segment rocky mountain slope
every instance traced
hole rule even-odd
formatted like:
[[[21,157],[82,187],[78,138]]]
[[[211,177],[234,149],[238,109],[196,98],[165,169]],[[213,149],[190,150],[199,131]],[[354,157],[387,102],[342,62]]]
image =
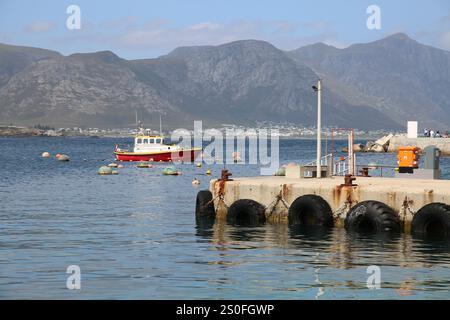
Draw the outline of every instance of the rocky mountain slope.
[[[450,120],[450,52],[423,45],[400,33],[375,42],[364,44],[356,44],[344,49],[339,49],[322,44],[317,44],[305,47],[289,52],[289,56],[301,63],[307,64],[325,80],[331,90],[345,96],[350,103],[364,103],[387,115],[400,124],[404,125],[407,120],[419,120],[422,126],[426,126],[449,129]]]
[[[192,126],[193,119],[204,120],[206,124],[233,123],[249,124],[257,120],[314,125],[316,116],[316,95],[311,88],[320,76],[324,79],[323,106],[324,125],[370,129],[387,128],[400,128],[410,118],[441,126],[449,123],[447,114],[450,107],[447,98],[450,78],[448,52],[424,46],[402,35],[398,35],[369,44],[355,45],[343,50],[320,44],[305,47],[291,52],[284,52],[263,41],[247,40],[216,46],[183,47],[157,59],[125,60],[108,51],[84,54],[76,54],[65,57],[55,52],[40,49],[0,45],[0,123],[12,123],[21,125],[46,124],[54,126],[84,126],[117,127],[133,125],[136,110],[143,122],[155,125],[161,113],[167,126]]]

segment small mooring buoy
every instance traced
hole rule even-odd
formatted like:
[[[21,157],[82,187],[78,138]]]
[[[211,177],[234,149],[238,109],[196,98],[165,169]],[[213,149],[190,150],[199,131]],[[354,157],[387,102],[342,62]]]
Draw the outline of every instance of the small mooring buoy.
[[[194,186],[196,186],[200,185],[200,181],[196,178],[194,178],[192,182],[193,187]]]
[[[163,169],[163,175],[181,175],[181,171],[177,170],[174,166],[170,166]]]
[[[117,166],[119,165],[115,163],[112,163],[108,164],[108,167],[115,168],[119,167]]]
[[[137,166],[139,168],[151,168],[154,166],[149,163],[149,162],[144,161],[140,162]]]
[[[43,158],[49,158],[51,156],[49,152],[43,152],[42,155]]]
[[[372,162],[368,164],[368,168],[372,170],[374,170],[378,168],[378,164],[374,162]]]
[[[60,161],[69,161],[70,159],[68,155],[64,154],[57,154],[56,157],[57,160]]]
[[[286,166],[284,165],[282,166],[276,171],[274,175],[277,176],[285,176],[286,174]]]
[[[196,163],[196,167],[199,168],[203,167],[202,166],[202,163]]]
[[[206,172],[206,175],[211,175],[212,173],[212,172],[209,168]]]
[[[107,166],[101,166],[98,171],[98,174],[101,175],[110,175],[114,174],[114,172],[112,168]],[[117,175],[117,172],[116,173]]]

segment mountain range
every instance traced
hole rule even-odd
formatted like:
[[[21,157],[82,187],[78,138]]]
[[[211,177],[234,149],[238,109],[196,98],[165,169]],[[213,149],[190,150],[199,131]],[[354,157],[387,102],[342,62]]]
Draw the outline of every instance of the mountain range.
[[[283,51],[264,41],[244,40],[215,46],[180,47],[168,54],[154,59],[126,60],[109,51],[73,54],[68,56],[49,50],[0,44],[0,124],[32,125],[41,124],[59,127],[77,126],[96,127],[129,127],[134,125],[136,112],[145,124],[156,125],[161,114],[166,127],[191,127],[194,120],[203,120],[206,125],[215,125],[223,123],[251,124],[257,121],[286,122],[308,126],[315,124],[317,96],[311,87],[319,78],[323,79],[323,125],[367,129],[399,129],[406,126],[406,120],[418,120],[420,125],[444,130],[450,128],[450,52],[421,44],[401,33],[371,43],[357,44],[341,49],[321,43],[310,45],[291,51]]]

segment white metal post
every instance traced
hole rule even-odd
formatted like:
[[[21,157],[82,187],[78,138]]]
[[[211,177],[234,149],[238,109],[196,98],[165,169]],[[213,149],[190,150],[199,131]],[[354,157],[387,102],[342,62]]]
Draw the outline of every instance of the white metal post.
[[[349,133],[348,144],[348,154],[349,170],[349,174],[355,175],[356,164],[354,150],[354,131],[352,130],[351,129]]]
[[[318,107],[317,113],[318,111],[317,118],[317,169],[316,167],[317,173],[317,178],[321,178],[321,126],[321,81],[319,78],[317,85],[318,100],[317,103],[318,104],[317,109]]]

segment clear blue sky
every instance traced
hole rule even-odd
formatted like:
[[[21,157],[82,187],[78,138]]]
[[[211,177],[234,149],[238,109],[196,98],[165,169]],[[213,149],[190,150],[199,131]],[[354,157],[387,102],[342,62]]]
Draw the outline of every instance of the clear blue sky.
[[[369,42],[397,32],[403,32],[423,43],[450,50],[450,1],[446,0],[340,0],[305,1],[297,0],[139,0],[118,1],[54,0],[27,1],[18,0],[0,0],[0,42],[4,43],[40,47],[56,50],[64,54],[105,50],[111,50],[125,58],[136,58],[155,57],[167,53],[178,46],[193,45],[215,45],[241,39],[256,39],[269,41],[281,49],[294,49],[303,45],[321,41],[340,47],[359,42]],[[66,29],[67,7],[71,4],[77,4],[81,10],[81,30],[70,30]],[[372,4],[378,5],[381,10],[381,30],[368,30],[366,26],[367,17],[366,8]]]

